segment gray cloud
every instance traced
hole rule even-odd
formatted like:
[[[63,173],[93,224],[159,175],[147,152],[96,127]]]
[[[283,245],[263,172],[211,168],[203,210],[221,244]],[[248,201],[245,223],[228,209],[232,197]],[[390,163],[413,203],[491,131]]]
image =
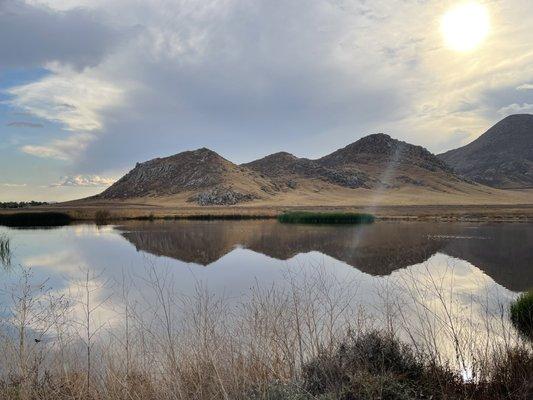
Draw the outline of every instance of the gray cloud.
[[[94,12],[82,9],[77,9],[60,12],[56,12],[47,8],[28,5],[21,1],[0,1],[0,68],[29,67],[38,67],[48,62],[57,61],[68,63],[77,68],[98,64],[104,55],[114,47],[123,36],[116,29],[112,28]]]
[[[68,174],[99,174],[103,171],[126,169],[138,161],[202,146],[210,147],[234,161],[244,161],[283,149],[304,156],[318,156],[371,133],[383,131],[402,139],[424,145],[439,152],[479,135],[501,116],[497,112],[506,106],[531,104],[532,90],[515,90],[533,79],[530,26],[522,22],[525,10],[533,11],[529,0],[513,0],[513,7],[491,1],[492,13],[517,23],[503,26],[476,52],[460,55],[442,47],[438,19],[446,10],[446,3],[438,0],[392,2],[388,0],[365,1],[295,0],[283,2],[260,0],[252,2],[241,0],[189,2],[170,0],[155,0],[148,2],[80,0],[81,4],[90,4],[91,9],[69,8],[58,13],[37,8],[30,12],[47,14],[46,18],[58,19],[73,32],[73,41],[36,55],[34,59],[49,60],[48,53],[61,60],[48,78],[12,91],[15,106],[49,120],[58,121],[71,132],[71,139],[62,137],[22,148],[27,153],[71,161]],[[117,21],[132,28],[129,40],[108,48],[106,42],[120,40],[108,21]],[[71,42],[87,39],[87,52],[77,48],[65,52]],[[91,137],[75,140],[77,132],[90,129]],[[66,68],[63,64],[87,65],[84,69]],[[81,19],[83,36],[72,26]],[[28,37],[47,29],[30,29]]]
[[[44,124],[25,121],[12,121],[14,122],[10,122],[5,126],[20,128],[42,128],[45,126],[43,125]]]

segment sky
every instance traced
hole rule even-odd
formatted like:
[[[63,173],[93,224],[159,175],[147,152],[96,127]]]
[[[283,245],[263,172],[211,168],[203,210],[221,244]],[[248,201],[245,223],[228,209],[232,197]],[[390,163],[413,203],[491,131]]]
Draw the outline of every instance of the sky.
[[[245,162],[282,150],[304,157],[317,158],[369,134],[382,132],[439,153],[471,142],[500,119],[513,113],[533,113],[533,1],[525,0],[282,0],[0,0],[0,201],[60,201],[88,196],[100,192],[139,162],[205,146],[237,163]],[[488,30],[473,48],[450,44],[450,34],[443,27],[445,16],[467,2],[485,9]],[[459,44],[472,33],[459,31]],[[467,28],[477,25],[468,19]]]

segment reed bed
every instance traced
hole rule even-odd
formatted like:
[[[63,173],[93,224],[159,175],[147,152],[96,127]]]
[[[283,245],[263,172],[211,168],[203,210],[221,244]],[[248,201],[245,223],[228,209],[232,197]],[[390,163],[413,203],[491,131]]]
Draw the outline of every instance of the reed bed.
[[[0,214],[0,225],[12,227],[36,227],[59,226],[67,225],[72,222],[72,218],[68,214],[59,212],[19,212],[15,213],[10,213]]]
[[[355,213],[329,212],[287,212],[278,216],[278,221],[284,223],[295,223],[318,224],[357,224],[370,223],[374,222],[375,217],[369,214]]]
[[[399,301],[393,290],[383,289],[382,316],[378,317],[354,301],[357,284],[333,279],[322,270],[305,278],[288,275],[286,287],[254,287],[238,299],[214,295],[199,281],[193,295],[185,296],[177,292],[168,271],[147,266],[145,277],[130,277],[125,274],[120,282],[109,282],[82,269],[67,291],[56,292],[45,282],[37,281],[31,270],[21,269],[18,282],[3,288],[3,302],[10,305],[1,316],[0,399],[170,399],[407,399],[530,399],[533,388],[533,360],[531,344],[514,333],[504,306],[499,317],[489,313],[481,323],[486,331],[480,336],[479,323],[455,316],[449,289],[438,286],[439,282],[408,282],[414,293],[410,301]],[[432,296],[436,309],[429,308],[419,294],[430,287],[438,289]],[[414,312],[415,318],[406,318],[408,309]]]

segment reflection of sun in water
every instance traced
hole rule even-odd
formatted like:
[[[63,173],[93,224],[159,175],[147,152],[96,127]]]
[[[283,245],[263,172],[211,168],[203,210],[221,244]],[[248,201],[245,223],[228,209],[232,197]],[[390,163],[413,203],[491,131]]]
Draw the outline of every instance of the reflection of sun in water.
[[[460,4],[446,12],[443,17],[441,23],[441,29],[446,45],[453,50],[465,52],[473,49],[487,36],[489,29],[489,15],[486,7],[476,2],[469,2]]]

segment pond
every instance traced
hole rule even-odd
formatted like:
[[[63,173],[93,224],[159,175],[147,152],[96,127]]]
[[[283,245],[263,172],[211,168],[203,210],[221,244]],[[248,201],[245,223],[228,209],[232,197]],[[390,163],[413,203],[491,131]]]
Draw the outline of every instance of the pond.
[[[453,360],[459,359],[458,341],[469,347],[509,339],[512,331],[505,319],[509,304],[519,293],[533,287],[533,224],[492,223],[378,222],[368,225],[345,226],[282,224],[272,220],[247,220],[242,221],[133,221],[118,225],[101,226],[82,224],[50,229],[17,229],[0,227],[0,234],[10,239],[11,261],[1,272],[4,286],[2,300],[5,310],[13,306],[13,289],[20,283],[21,271],[31,270],[30,279],[35,285],[43,284],[48,294],[74,299],[84,298],[81,294],[90,292],[94,306],[93,327],[97,326],[99,335],[108,337],[123,332],[126,304],[135,309],[136,320],[155,329],[161,311],[171,307],[176,326],[180,326],[179,319],[193,308],[191,299],[224,299],[224,315],[235,315],[261,297],[275,303],[273,293],[298,295],[302,304],[318,303],[322,315],[329,313],[329,329],[343,331],[346,322],[363,321],[379,327],[396,327],[406,337],[434,351],[444,352]],[[73,301],[68,317],[85,321],[83,302]],[[42,328],[42,323],[31,327],[39,337],[46,337],[51,330]],[[461,367],[466,368],[467,361],[461,360]]]

